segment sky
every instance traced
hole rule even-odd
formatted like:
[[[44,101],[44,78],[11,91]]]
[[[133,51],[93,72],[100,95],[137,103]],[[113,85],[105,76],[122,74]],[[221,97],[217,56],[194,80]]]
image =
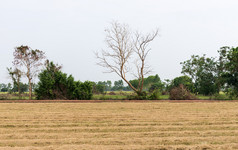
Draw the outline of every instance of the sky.
[[[115,74],[103,73],[106,69],[96,65],[97,61],[94,52],[107,48],[105,41],[105,29],[110,27],[111,22],[116,21],[123,23],[128,24],[133,31],[138,30],[145,34],[158,28],[159,30],[159,35],[151,44],[151,51],[148,57],[148,62],[153,70],[152,75],[157,74],[163,79],[172,79],[181,75],[181,67],[180,62],[187,60],[194,54],[199,55],[206,54],[210,57],[218,57],[217,50],[223,46],[238,46],[238,0],[99,0],[0,0],[0,79],[0,83],[6,83],[11,82],[8,76],[6,68],[12,66],[14,48],[21,45],[27,45],[34,49],[39,49],[45,52],[48,59],[63,66],[63,72],[73,75],[76,80],[84,81],[88,80],[93,81],[118,80],[121,78]],[[133,79],[133,75],[128,75],[128,79]]]

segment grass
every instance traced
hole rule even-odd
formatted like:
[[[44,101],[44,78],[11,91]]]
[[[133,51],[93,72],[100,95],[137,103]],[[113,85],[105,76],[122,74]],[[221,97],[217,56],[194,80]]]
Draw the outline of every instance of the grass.
[[[132,91],[115,91],[111,92],[109,91],[104,94],[94,94],[92,98],[92,99],[97,100],[124,100],[129,98],[127,97],[134,94],[134,92]],[[17,93],[13,94],[9,94],[8,92],[0,92],[0,100],[16,100],[23,99],[21,100],[29,99],[28,93],[26,93],[22,94],[22,98],[21,96],[20,99]],[[203,100],[212,100],[210,99],[217,100],[230,100],[229,96],[222,92],[221,91],[218,95],[212,96],[196,95],[197,98]],[[169,99],[169,95],[160,95],[159,98],[161,100],[167,100]],[[35,99],[34,93],[33,95],[33,99]],[[235,100],[238,100],[238,98],[235,98]]]
[[[93,99],[98,100],[119,100],[117,99],[122,100],[127,99],[127,95],[128,96],[133,94],[133,92],[128,92],[122,91],[124,92],[117,91],[113,93],[115,93],[115,95],[109,95],[110,92],[107,92],[107,93],[103,95],[104,94],[97,94],[93,95]],[[203,100],[229,100],[229,96],[228,96],[224,93],[220,93],[219,95],[213,96],[196,95],[197,98]],[[169,95],[160,95],[159,98],[161,100],[167,100],[169,99]],[[237,99],[238,98],[234,99],[237,100]]]
[[[0,92],[0,100],[20,100],[18,99],[23,100],[29,99],[29,93],[28,92],[24,93],[21,94],[21,97],[19,97],[18,93],[14,93],[10,94],[7,92]],[[33,95],[33,99],[35,99],[35,95],[33,93],[32,97]]]
[[[108,91],[104,94],[94,94],[92,99],[97,100],[123,100],[127,99],[128,96],[134,94],[134,92],[130,91]]]
[[[76,103],[72,104],[68,103],[40,104],[22,103],[0,104],[0,149],[37,149],[41,150],[56,149],[104,149],[109,149],[113,150],[120,149],[149,149],[153,150],[158,149],[238,149],[238,103],[232,102],[215,102],[213,103]]]

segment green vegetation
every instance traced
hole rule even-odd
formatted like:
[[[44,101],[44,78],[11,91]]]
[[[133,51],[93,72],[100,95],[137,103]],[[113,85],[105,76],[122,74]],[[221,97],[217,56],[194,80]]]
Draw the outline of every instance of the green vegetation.
[[[205,54],[201,56],[197,55],[192,55],[190,59],[181,62],[183,75],[175,78],[171,80],[167,79],[162,81],[158,74],[154,75],[146,76],[149,71],[145,64],[146,57],[149,51],[147,47],[150,42],[158,35],[158,30],[146,36],[138,34],[131,36],[127,26],[114,22],[111,30],[107,30],[109,40],[107,44],[111,44],[113,52],[102,51],[102,56],[96,55],[100,61],[99,65],[107,67],[111,72],[117,73],[122,79],[113,82],[109,80],[96,82],[88,81],[83,82],[79,81],[75,81],[73,76],[61,71],[62,67],[46,60],[44,66],[42,62],[45,57],[45,52],[38,50],[34,50],[27,46],[16,47],[13,54],[14,58],[13,63],[14,68],[7,68],[9,77],[12,79],[12,83],[4,84],[0,83],[0,92],[7,92],[7,94],[3,93],[0,94],[0,99],[23,99],[27,98],[32,99],[51,99],[88,100],[92,99],[109,100],[127,100],[125,99],[134,100],[158,100],[162,99],[181,100],[187,99],[226,100],[238,99],[238,47],[221,47],[218,53],[220,58],[208,57]],[[127,80],[125,75],[130,67],[128,62],[130,57],[135,56],[140,58],[141,64],[137,64],[138,78],[131,80]],[[133,42],[137,42],[131,48],[125,47],[120,49],[118,45],[123,44],[127,44],[131,45]],[[110,61],[106,61],[108,57],[120,64],[110,65]],[[33,78],[38,75],[39,82],[36,84],[32,83]],[[110,39],[118,36],[117,43],[111,43]],[[23,77],[28,78],[28,84],[21,82]],[[38,67],[43,67],[40,73]],[[26,69],[21,70],[21,66]],[[142,47],[138,46],[140,42]],[[125,35],[128,39],[123,38]],[[119,32],[114,33],[114,30]],[[134,39],[129,39],[135,36]]]
[[[83,99],[91,99],[92,97],[92,83],[88,81],[87,81],[83,83],[79,81],[74,81],[74,79],[71,75],[67,77],[67,74],[60,71],[61,67],[56,65],[52,62],[47,61],[46,65],[46,69],[42,71],[39,75],[39,79],[38,88],[35,89],[36,97],[38,99],[67,99],[71,100],[78,99],[76,100]]]
[[[183,67],[182,68],[182,73],[191,77],[192,81],[194,81],[194,88],[190,91],[199,94],[208,95],[212,95],[219,92],[220,87],[217,85],[218,81],[218,76],[219,76],[217,67],[217,63],[215,59],[216,58],[209,58],[204,55],[203,56],[193,55],[190,59],[181,63]]]

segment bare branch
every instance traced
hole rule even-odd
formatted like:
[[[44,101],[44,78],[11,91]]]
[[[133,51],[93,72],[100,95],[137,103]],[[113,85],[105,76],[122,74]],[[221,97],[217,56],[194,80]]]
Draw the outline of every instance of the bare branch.
[[[128,26],[124,24],[121,24],[117,22],[113,22],[110,26],[112,27],[105,30],[106,34],[106,38],[105,41],[109,49],[110,50],[102,50],[99,56],[99,53],[95,53],[96,57],[98,60],[98,65],[107,68],[107,72],[109,73],[113,72],[120,76],[135,92],[140,93],[141,93],[143,88],[144,76],[150,73],[150,69],[146,64],[146,60],[147,56],[150,51],[148,47],[149,43],[154,40],[154,39],[158,34],[158,30],[150,34],[144,35],[138,32],[135,33],[133,38]],[[126,75],[129,71],[130,66],[129,62],[134,52],[136,54],[138,61],[135,62],[135,66],[137,70],[137,74],[133,74],[138,78],[139,84],[138,89],[137,89],[131,85],[131,83],[127,80]]]

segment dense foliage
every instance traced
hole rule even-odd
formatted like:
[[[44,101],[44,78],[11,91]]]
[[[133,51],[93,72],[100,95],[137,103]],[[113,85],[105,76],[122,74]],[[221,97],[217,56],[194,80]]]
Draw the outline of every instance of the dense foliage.
[[[28,88],[29,88],[28,84],[27,84],[20,82],[19,85],[20,93],[28,92]],[[18,92],[18,85],[14,84],[13,88],[11,90],[10,88],[10,92]]]
[[[124,84],[122,80],[117,80],[119,81],[115,81],[114,84],[114,85],[111,90],[114,91],[120,91],[124,89]]]
[[[187,76],[179,76],[181,77],[177,77],[173,79],[169,86],[169,90],[174,89],[172,88],[178,87],[182,84],[183,85],[191,92],[193,92],[195,90],[194,83],[193,83],[191,78]]]
[[[46,69],[42,71],[39,75],[39,80],[38,87],[39,88],[35,89],[37,99],[87,99],[91,99],[92,95],[92,83],[88,81],[87,81],[83,83],[79,81],[74,81],[74,78],[71,76],[73,75],[67,76],[67,74],[60,71],[61,67],[60,67],[56,65],[52,62],[46,64]]]
[[[3,92],[10,92],[12,88],[12,86],[9,82],[8,84],[1,83],[0,86],[0,91]]]
[[[217,65],[217,61],[213,58],[206,57],[206,55],[200,56],[196,55],[192,55],[190,59],[181,63],[182,65],[182,73],[189,76],[192,80],[194,83],[194,88],[193,90],[189,89],[192,91],[197,94],[207,95],[211,95],[219,92],[219,87],[217,86],[218,76]]]
[[[219,51],[220,56],[219,59],[219,66],[221,78],[222,79],[220,83],[222,83],[226,85],[226,88],[229,93],[232,96],[238,97],[238,47],[234,48],[226,47],[222,47]]]
[[[164,84],[161,80],[159,76],[157,74],[154,76],[150,76],[146,78],[144,78],[144,84],[143,89],[144,91],[148,91],[153,92],[154,90],[158,90],[162,91],[164,88]],[[139,81],[136,79],[134,80],[130,80],[130,83],[136,88],[138,88]]]

